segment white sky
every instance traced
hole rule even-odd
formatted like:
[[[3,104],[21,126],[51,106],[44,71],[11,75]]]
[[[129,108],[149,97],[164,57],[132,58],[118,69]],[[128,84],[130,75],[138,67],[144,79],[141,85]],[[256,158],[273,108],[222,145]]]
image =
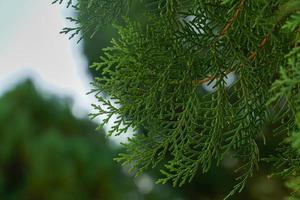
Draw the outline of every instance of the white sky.
[[[31,77],[39,88],[50,92],[60,96],[66,96],[71,97],[74,101],[73,111],[79,116],[83,116],[92,111],[90,104],[94,101],[92,95],[86,95],[90,88],[89,82],[90,82],[87,72],[87,63],[84,57],[81,53],[81,46],[76,43],[76,38],[70,41],[67,36],[59,34],[60,30],[68,24],[64,17],[71,15],[66,13],[66,9],[58,5],[51,5],[52,0],[0,0],[0,94],[7,90],[27,77]],[[117,140],[124,141],[125,136]]]
[[[60,95],[66,95],[74,97],[74,109],[82,114],[89,109],[89,101],[85,94],[88,90],[88,85],[89,81],[85,70],[86,64],[84,59],[80,53],[80,45],[74,45],[75,41],[69,41],[65,35],[60,35],[59,32],[65,25],[60,6],[52,6],[50,0],[28,0],[24,1],[16,0],[0,0],[0,60],[0,93],[26,77],[33,77],[38,87],[40,87]]]

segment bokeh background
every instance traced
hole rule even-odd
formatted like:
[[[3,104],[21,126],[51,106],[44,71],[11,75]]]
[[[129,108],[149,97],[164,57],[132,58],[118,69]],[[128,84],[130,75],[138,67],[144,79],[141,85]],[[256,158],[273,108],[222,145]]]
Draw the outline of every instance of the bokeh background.
[[[123,150],[119,142],[126,142],[127,137],[132,137],[133,133],[129,133],[120,137],[106,138],[105,133],[109,126],[96,132],[98,120],[92,121],[87,116],[92,110],[91,104],[96,101],[92,95],[85,95],[92,88],[90,84],[93,77],[99,75],[87,67],[94,61],[98,61],[102,48],[108,46],[112,37],[118,37],[115,29],[111,26],[105,27],[91,39],[86,38],[78,44],[76,39],[69,41],[67,36],[58,34],[63,27],[72,25],[64,18],[76,14],[60,5],[51,5],[51,0],[0,0],[0,199],[16,200],[20,199],[37,200],[86,200],[160,200],[164,199],[185,200],[221,200],[234,184],[234,175],[232,171],[239,165],[238,161],[229,157],[225,159],[219,168],[213,169],[206,175],[199,174],[191,183],[179,188],[174,188],[170,185],[156,185],[155,181],[159,175],[157,168],[136,178],[126,170],[126,166],[121,166],[112,159]],[[268,178],[268,170],[271,166],[262,163],[259,173],[252,178],[243,192],[237,195],[232,199],[257,200],[281,200],[289,193],[280,179]],[[264,132],[268,142],[262,149],[262,156],[274,151],[275,142],[272,138],[272,127],[267,125]],[[140,10],[142,6],[136,6],[136,14]],[[140,20],[140,15],[135,15],[136,20]]]

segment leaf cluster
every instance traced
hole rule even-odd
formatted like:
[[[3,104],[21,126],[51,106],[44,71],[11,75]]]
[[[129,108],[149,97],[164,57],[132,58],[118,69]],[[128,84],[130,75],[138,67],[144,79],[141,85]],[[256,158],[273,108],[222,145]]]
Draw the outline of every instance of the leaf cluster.
[[[133,21],[129,18],[125,18],[125,25],[117,26],[121,38],[112,40],[111,45],[105,49],[105,55],[92,66],[102,74],[94,82],[96,96],[100,103],[94,106],[95,110],[91,117],[106,116],[101,126],[109,122],[113,116],[118,115],[110,134],[118,135],[128,131],[131,126],[137,133],[124,145],[128,152],[119,155],[118,162],[131,165],[131,170],[139,174],[150,168],[160,167],[163,177],[157,181],[163,183],[170,181],[176,186],[191,181],[196,174],[205,173],[215,166],[221,165],[225,157],[230,156],[239,160],[239,166],[236,170],[237,176],[237,183],[227,197],[241,191],[258,167],[260,160],[259,148],[257,144],[266,122],[280,120],[283,128],[279,129],[289,136],[290,130],[297,130],[293,117],[298,111],[300,100],[298,96],[300,68],[299,63],[299,1],[291,0],[192,0],[188,1],[168,0],[145,2],[145,5],[156,6],[155,12],[145,9],[147,20],[145,24]],[[85,26],[98,29],[104,23],[88,18],[89,22],[85,23],[79,15],[82,24],[79,28],[85,33]],[[90,18],[103,7],[97,6],[102,0],[90,0],[90,10],[86,13]],[[229,73],[234,73],[236,77],[235,83],[229,87],[226,80]],[[204,91],[201,85],[212,85],[213,91]],[[130,6],[119,7],[111,4],[115,10],[127,10]],[[98,16],[107,22],[111,22],[113,17],[106,18]],[[109,16],[118,16],[126,13],[121,11]],[[147,134],[138,134],[141,129]],[[110,99],[106,98],[103,94],[108,94]],[[298,166],[292,162],[291,167]],[[101,12],[103,16],[107,12]],[[274,159],[278,164],[278,158]]]

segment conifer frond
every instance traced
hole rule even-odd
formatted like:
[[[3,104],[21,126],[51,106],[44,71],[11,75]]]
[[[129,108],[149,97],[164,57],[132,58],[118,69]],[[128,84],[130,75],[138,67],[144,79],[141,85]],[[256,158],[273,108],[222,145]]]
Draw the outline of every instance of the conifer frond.
[[[187,1],[171,0],[155,0],[143,3],[149,7],[155,7],[157,12],[146,10],[147,21],[143,24],[132,20],[128,15],[125,24],[118,26],[120,38],[112,40],[111,46],[104,50],[104,56],[92,66],[101,73],[95,80],[95,92],[100,104],[94,105],[95,113],[90,116],[106,115],[100,127],[109,121],[113,115],[119,116],[109,134],[122,134],[132,127],[136,130],[144,130],[145,134],[136,133],[124,146],[127,151],[121,154],[116,160],[131,167],[131,171],[139,174],[152,167],[160,167],[163,177],[157,181],[161,183],[172,182],[176,187],[191,181],[196,174],[205,173],[213,167],[221,165],[225,156],[231,156],[239,160],[237,171],[237,184],[226,198],[230,197],[244,188],[248,180],[258,168],[260,158],[257,140],[270,116],[274,112],[273,120],[282,122],[277,130],[287,138],[278,154],[270,158],[276,167],[285,169],[280,175],[288,177],[295,173],[299,176],[299,140],[296,133],[300,131],[295,120],[296,113],[300,113],[300,69],[300,33],[299,0],[191,0]],[[80,0],[74,7],[79,11],[78,17],[72,20],[79,25],[75,29],[65,29],[65,33],[72,32],[71,37],[80,32],[85,33],[98,31],[104,24],[113,22],[120,16],[127,14],[131,1]],[[229,73],[234,73],[236,77],[235,83],[229,87],[226,81]],[[110,100],[103,97],[102,93],[108,94],[116,103],[115,107]],[[212,86],[212,91],[204,91],[201,84]]]

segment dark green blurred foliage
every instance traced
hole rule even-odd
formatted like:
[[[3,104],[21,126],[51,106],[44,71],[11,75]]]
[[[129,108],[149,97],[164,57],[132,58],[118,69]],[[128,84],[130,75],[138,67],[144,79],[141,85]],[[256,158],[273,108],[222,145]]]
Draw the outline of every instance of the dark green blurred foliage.
[[[99,73],[94,70],[95,69],[89,68],[89,67],[94,61],[99,59],[100,55],[100,52],[102,55],[102,49],[107,46],[109,46],[110,42],[112,37],[117,37],[117,32],[115,28],[111,25],[109,25],[104,28],[103,27],[103,31],[97,33],[91,38],[84,38],[83,49],[85,54],[88,61],[88,66],[87,65],[88,70],[94,78]]]
[[[172,195],[166,187],[155,187],[154,190],[146,195],[140,192],[134,182],[133,178],[123,173],[121,169],[113,160],[117,153],[109,144],[105,139],[103,132],[97,133],[94,131],[96,127],[94,123],[87,119],[78,119],[72,113],[68,102],[54,97],[44,96],[36,90],[31,81],[27,81],[5,94],[0,100],[0,200],[5,199],[55,200],[98,199],[102,200],[153,199],[173,199],[176,194]]]

